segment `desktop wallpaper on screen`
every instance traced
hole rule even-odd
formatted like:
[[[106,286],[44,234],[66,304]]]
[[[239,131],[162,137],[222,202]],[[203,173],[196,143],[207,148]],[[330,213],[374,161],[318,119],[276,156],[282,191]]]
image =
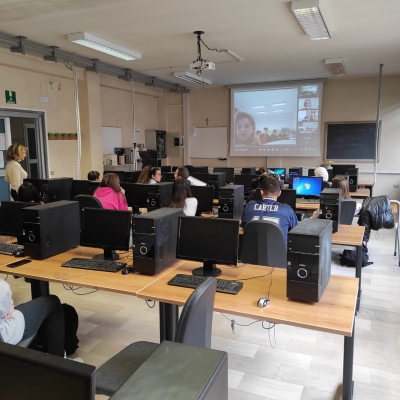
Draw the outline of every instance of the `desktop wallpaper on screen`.
[[[293,177],[293,189],[295,189],[298,196],[320,196],[322,183],[322,178],[316,177],[301,177]]]

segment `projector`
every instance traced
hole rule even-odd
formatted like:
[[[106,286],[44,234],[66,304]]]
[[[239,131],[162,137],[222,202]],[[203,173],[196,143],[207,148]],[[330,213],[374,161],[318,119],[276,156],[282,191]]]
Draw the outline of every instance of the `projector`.
[[[201,61],[197,60],[190,64],[190,70],[204,70],[206,69],[211,70],[215,70],[215,63],[210,62],[205,60]]]

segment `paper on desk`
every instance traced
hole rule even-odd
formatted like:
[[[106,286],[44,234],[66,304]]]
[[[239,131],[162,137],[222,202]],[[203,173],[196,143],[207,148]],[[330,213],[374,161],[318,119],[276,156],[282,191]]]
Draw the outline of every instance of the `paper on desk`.
[[[5,133],[0,133],[0,150],[6,150],[5,137]]]

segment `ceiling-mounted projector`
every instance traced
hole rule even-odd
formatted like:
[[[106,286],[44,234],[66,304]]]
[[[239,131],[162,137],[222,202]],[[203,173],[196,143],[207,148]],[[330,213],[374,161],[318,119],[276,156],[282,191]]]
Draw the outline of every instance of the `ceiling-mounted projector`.
[[[196,71],[200,70],[202,71],[206,69],[211,70],[215,70],[215,63],[210,62],[205,60],[197,60],[190,64],[190,70],[196,70]]]

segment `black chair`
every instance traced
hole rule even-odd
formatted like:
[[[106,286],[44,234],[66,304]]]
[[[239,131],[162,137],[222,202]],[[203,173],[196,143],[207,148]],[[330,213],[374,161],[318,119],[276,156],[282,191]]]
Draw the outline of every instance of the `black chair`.
[[[273,222],[265,220],[259,220],[257,221],[251,221],[245,225],[242,239],[241,258],[241,262],[246,263],[281,268],[287,268],[287,247],[283,232],[280,226]]]
[[[353,224],[352,223],[356,208],[356,201],[352,200],[353,201],[348,200],[350,201],[342,201],[341,203],[340,224],[349,225]]]
[[[183,308],[179,321],[174,341],[176,342],[199,347],[210,348],[211,342],[212,321],[217,279],[211,277],[203,283],[190,295]],[[96,393],[111,396],[119,389],[153,352],[160,345],[156,343],[140,341],[131,344],[109,360],[96,371]]]
[[[74,197],[73,201],[78,201],[81,211],[81,225],[83,221],[82,219],[83,217],[83,209],[86,208],[103,208],[101,202],[96,198],[92,196],[88,195],[78,195]]]
[[[331,188],[331,183],[327,181],[323,181],[322,184],[322,189],[329,188]]]

